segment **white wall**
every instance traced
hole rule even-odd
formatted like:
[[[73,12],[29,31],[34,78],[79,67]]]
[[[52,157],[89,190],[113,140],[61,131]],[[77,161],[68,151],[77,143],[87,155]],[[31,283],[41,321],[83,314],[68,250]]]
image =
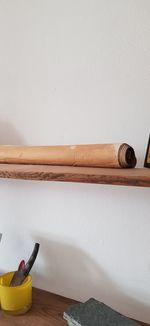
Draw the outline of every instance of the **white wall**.
[[[126,141],[136,149],[139,167],[143,164],[149,133],[150,113],[150,4],[149,0],[35,0],[0,0],[0,143],[11,144],[41,145],[116,142]],[[40,253],[33,270],[33,281],[35,286],[76,299],[85,300],[92,296],[110,305],[121,312],[135,318],[150,322],[150,248],[149,244],[150,232],[149,201],[150,189],[96,185],[5,180],[0,180],[0,229],[3,233],[3,239],[0,245],[0,267],[3,271],[16,269],[19,260],[29,256],[35,241],[39,241],[41,245]]]

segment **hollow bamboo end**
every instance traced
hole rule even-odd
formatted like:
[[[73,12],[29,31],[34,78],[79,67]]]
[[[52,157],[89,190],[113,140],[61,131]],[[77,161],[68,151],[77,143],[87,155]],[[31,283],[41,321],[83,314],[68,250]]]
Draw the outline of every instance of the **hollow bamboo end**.
[[[125,143],[124,143],[120,146],[118,154],[118,160],[121,168],[134,168],[136,165],[137,161],[134,150],[132,147]]]

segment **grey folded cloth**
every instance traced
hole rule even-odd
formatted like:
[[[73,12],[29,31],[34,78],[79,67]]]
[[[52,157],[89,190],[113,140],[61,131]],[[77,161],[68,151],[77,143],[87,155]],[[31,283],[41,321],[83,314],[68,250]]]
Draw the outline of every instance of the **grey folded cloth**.
[[[68,326],[138,326],[138,324],[125,316],[117,312],[103,303],[98,301],[93,298],[92,298],[87,301],[88,302],[76,304],[69,307],[68,307],[64,313],[64,319],[67,320]]]

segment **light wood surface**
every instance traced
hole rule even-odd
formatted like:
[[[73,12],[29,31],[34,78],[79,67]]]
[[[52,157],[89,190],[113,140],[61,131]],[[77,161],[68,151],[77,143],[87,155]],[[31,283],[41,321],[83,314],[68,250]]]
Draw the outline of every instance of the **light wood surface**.
[[[143,187],[150,187],[150,169],[143,168],[123,169],[96,168],[82,167],[57,166],[40,165],[8,164],[0,164],[0,178],[8,178],[30,180],[58,181],[67,182],[76,182],[87,183],[104,184],[121,185]]]
[[[136,163],[135,153],[132,147],[125,143],[115,144],[94,144],[72,145],[50,146],[22,146],[0,145],[0,163],[26,164],[40,164],[76,166],[101,167],[105,167],[110,168],[115,167],[135,167]]]
[[[66,326],[67,324],[63,319],[63,313],[66,308],[70,305],[71,305],[77,302],[76,301],[57,295],[49,293],[49,292],[33,288],[33,305],[30,311],[24,315],[20,316],[13,316],[7,315],[0,311],[0,326]],[[144,326],[148,325],[141,322],[139,322],[139,325]]]

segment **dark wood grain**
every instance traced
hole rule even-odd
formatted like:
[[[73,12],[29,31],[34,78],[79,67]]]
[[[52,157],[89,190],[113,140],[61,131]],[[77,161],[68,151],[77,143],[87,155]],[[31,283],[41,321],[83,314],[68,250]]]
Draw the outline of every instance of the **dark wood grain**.
[[[70,305],[71,305],[77,302],[76,301],[57,295],[49,293],[49,292],[38,289],[33,288],[33,305],[30,311],[25,314],[26,315],[18,316],[13,316],[4,314],[1,310],[0,315],[0,326],[63,326],[67,325],[66,323],[63,319],[63,313],[66,308]],[[149,324],[139,323],[139,325],[147,325]]]
[[[95,183],[96,184],[105,184],[120,185],[142,187],[150,187],[150,169],[142,168],[126,169],[122,169],[96,168],[80,167],[58,166],[39,165],[9,164],[0,164],[0,178],[8,178],[28,180],[58,181],[65,182]]]
[[[63,319],[63,313],[66,308],[70,305],[74,303],[75,303],[75,301],[70,299],[53,294],[49,293],[49,292],[38,289],[33,288],[33,304],[31,310],[26,313],[25,315],[19,316],[15,316],[7,315],[2,312],[0,312],[0,326],[35,326],[64,326],[67,324],[66,323]]]

